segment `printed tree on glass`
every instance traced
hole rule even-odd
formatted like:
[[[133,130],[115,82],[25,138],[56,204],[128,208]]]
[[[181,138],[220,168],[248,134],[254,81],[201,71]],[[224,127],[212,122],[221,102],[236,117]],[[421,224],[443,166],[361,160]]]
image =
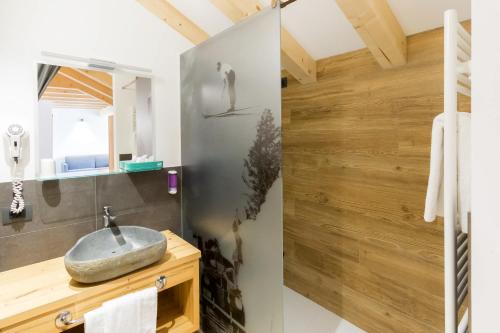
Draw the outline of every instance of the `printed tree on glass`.
[[[265,201],[267,193],[279,175],[281,164],[281,137],[280,128],[275,125],[274,118],[270,109],[266,109],[261,116],[257,126],[257,134],[255,139],[246,159],[244,159],[244,164],[245,172],[242,177],[245,184],[251,189],[251,193],[247,194],[247,200],[245,208],[246,218],[254,220],[259,212],[262,205]]]

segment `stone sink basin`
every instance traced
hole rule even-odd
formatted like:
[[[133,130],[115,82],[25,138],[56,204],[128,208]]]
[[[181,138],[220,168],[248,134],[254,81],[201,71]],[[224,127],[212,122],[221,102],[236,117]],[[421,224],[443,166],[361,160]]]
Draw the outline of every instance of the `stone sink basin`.
[[[64,261],[66,269],[73,279],[82,283],[93,283],[111,279],[128,273],[151,264],[159,260],[163,257],[167,247],[167,241],[164,235],[157,231],[143,227],[133,226],[124,226],[101,229],[91,233],[79,239],[75,245],[65,254]]]

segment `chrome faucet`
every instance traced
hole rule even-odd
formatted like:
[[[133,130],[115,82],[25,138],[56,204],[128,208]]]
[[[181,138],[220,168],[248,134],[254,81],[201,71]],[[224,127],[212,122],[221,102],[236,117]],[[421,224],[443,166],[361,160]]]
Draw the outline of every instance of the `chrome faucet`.
[[[112,215],[112,206],[104,206],[104,213],[103,217],[104,223],[104,228],[109,228],[111,227],[110,223],[115,221],[116,220],[116,216]]]

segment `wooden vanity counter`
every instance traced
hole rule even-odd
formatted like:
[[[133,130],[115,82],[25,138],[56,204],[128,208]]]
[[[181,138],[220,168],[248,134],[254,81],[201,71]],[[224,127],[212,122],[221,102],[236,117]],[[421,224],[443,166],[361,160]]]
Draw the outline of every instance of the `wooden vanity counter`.
[[[103,302],[137,290],[155,286],[156,280],[162,275],[167,277],[166,285],[159,291],[158,304],[158,332],[179,333],[191,333],[199,330],[199,265],[200,251],[170,231],[162,232],[167,238],[167,250],[163,259],[152,265],[112,280],[93,284],[81,284],[73,280],[66,271],[63,257],[53,259],[0,273],[0,332],[61,332],[55,325],[55,318],[61,311],[70,311],[74,319],[82,318],[85,313],[100,306]]]

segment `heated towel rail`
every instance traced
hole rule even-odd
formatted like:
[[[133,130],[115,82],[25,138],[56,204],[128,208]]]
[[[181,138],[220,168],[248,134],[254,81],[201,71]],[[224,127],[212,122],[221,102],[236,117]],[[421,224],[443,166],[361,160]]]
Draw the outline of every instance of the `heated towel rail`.
[[[453,10],[447,10],[444,15],[444,111],[445,115],[444,132],[444,245],[445,267],[445,333],[463,333],[468,331],[468,309],[459,321],[457,317],[458,310],[466,298],[470,279],[468,269],[468,236],[460,232],[457,226],[458,193],[457,188],[457,120],[458,94],[471,96],[470,64],[471,56],[471,36],[458,21],[457,12]]]

